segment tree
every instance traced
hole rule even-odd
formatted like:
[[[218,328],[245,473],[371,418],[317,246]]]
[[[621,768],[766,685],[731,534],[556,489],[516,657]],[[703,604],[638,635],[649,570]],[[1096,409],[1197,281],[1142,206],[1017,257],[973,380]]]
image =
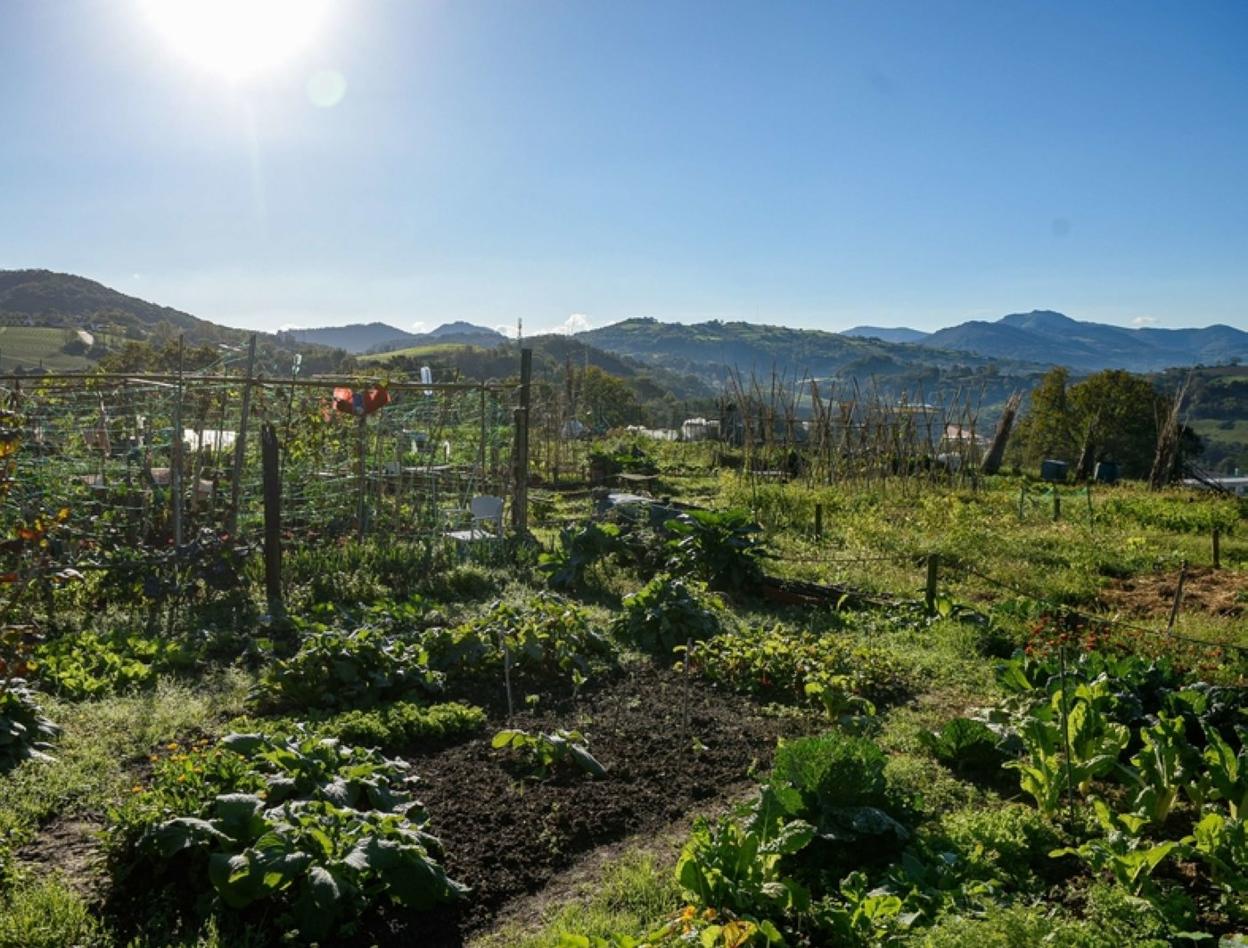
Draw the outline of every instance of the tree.
[[[1056,368],[1046,374],[1032,394],[1030,410],[1019,430],[1026,460],[1033,464],[1050,457],[1077,463],[1077,474],[1087,477],[1097,461],[1116,461],[1125,477],[1148,477],[1153,461],[1157,442],[1158,422],[1164,401],[1147,379],[1121,370],[1104,370],[1070,386],[1066,369]]]
[[[582,416],[587,415],[592,428],[602,430],[640,422],[642,417],[641,407],[635,394],[625,381],[609,374],[596,366],[589,365],[580,377],[580,399],[583,410]]]
[[[1058,367],[1049,371],[1031,393],[1029,412],[1019,426],[1019,437],[1024,446],[1025,459],[1029,463],[1037,463],[1042,459],[1051,457],[1074,461],[1075,444],[1073,422],[1067,392],[1068,370]]]

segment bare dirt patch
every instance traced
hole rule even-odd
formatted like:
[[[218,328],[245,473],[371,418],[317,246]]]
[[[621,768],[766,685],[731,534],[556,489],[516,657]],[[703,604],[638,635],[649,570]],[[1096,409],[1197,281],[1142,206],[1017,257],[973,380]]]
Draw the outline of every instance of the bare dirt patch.
[[[1183,588],[1182,609],[1235,618],[1248,614],[1248,575],[1241,571],[1228,569],[1214,570],[1208,567],[1190,567],[1187,572]],[[1178,570],[1151,573],[1116,581],[1101,591],[1099,600],[1106,609],[1141,618],[1167,618],[1172,608],[1179,579]]]
[[[518,715],[511,725],[532,731],[577,728],[587,735],[592,753],[610,769],[607,777],[595,780],[576,775],[545,782],[522,780],[507,766],[504,755],[490,747],[490,736],[503,722],[494,720],[484,737],[412,761],[422,781],[421,796],[431,817],[430,830],[440,837],[447,851],[445,865],[450,875],[474,888],[464,904],[422,915],[389,913],[368,928],[367,942],[377,944],[462,945],[469,935],[486,929],[507,903],[539,891],[590,852],[637,834],[657,833],[692,812],[713,809],[716,801],[732,798],[755,770],[768,766],[778,736],[802,730],[802,722],[765,716],[751,702],[646,663],[631,667],[598,692],[555,708]],[[688,727],[683,727],[687,693]]]
[[[18,860],[38,876],[58,872],[64,883],[88,901],[95,901],[105,882],[104,859],[99,836],[101,825],[81,818],[61,818],[42,829],[35,840],[18,851]]]

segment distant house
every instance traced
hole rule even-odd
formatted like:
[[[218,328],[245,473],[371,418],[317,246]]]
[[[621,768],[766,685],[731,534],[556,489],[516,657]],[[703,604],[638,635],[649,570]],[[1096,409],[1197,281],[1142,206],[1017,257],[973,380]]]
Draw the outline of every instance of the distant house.
[[[715,439],[719,437],[720,424],[718,420],[697,417],[686,419],[681,426],[681,441],[697,441],[709,439]]]
[[[1185,486],[1198,489],[1213,489],[1220,488],[1236,496],[1248,496],[1248,476],[1231,476],[1229,477],[1212,477],[1202,480],[1194,478],[1188,478],[1183,481]]]

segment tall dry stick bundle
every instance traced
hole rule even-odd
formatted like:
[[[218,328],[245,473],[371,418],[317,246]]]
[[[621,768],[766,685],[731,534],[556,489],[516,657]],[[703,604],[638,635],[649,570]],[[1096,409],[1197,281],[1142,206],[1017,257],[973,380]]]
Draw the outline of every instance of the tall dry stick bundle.
[[[1181,411],[1191,379],[1190,373],[1167,407],[1164,416],[1161,420],[1156,451],[1149,481],[1150,489],[1157,490],[1167,485],[1175,476],[1179,458],[1179,444],[1182,430]]]
[[[1015,391],[1010,397],[1001,415],[993,441],[985,458],[981,470],[986,475],[996,474],[999,470],[1004,457],[1005,450],[1009,437],[1022,397],[1022,392]]]

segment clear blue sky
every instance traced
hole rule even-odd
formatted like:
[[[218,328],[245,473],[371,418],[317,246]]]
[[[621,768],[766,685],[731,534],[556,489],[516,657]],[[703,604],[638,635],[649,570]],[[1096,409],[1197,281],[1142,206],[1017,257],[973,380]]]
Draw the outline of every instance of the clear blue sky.
[[[180,54],[136,0],[4,0],[0,5],[0,268],[41,267],[83,274],[149,299],[237,326],[323,325],[377,319],[405,327],[457,319],[546,329],[577,315],[596,326],[638,314],[683,322],[722,317],[837,330],[858,323],[926,328],[1039,307],[1122,325],[1248,324],[1248,2],[939,2],[626,2],[541,0],[341,2],[301,53],[239,83]],[[346,92],[329,108],[310,101],[308,79],[324,69],[341,74]]]

